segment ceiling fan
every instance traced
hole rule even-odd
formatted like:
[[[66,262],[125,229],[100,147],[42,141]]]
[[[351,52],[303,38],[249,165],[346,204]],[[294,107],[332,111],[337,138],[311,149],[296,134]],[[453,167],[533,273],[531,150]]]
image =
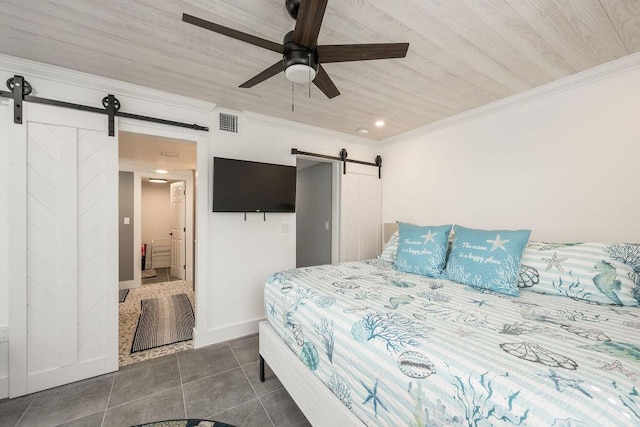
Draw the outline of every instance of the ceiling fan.
[[[290,16],[296,20],[295,29],[285,35],[282,45],[277,43],[186,14],[182,15],[182,20],[193,25],[282,54],[282,59],[273,65],[239,86],[241,88],[250,88],[283,71],[287,79],[295,83],[307,83],[312,81],[330,99],[341,94],[320,63],[329,63],[396,58],[405,57],[410,43],[355,44],[337,45],[317,45],[317,39],[325,12],[328,0],[286,0],[286,8]]]

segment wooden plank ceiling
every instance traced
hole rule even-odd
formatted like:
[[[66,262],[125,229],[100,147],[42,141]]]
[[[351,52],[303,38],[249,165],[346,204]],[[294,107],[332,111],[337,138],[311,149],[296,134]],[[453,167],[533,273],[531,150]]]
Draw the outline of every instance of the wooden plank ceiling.
[[[306,86],[295,86],[295,112],[291,112],[292,86],[281,74],[250,89],[238,89],[239,85],[279,60],[278,54],[183,23],[180,16],[184,12],[279,43],[295,24],[285,11],[284,0],[78,0],[56,1],[34,0],[3,0],[0,16],[0,52],[209,101],[227,109],[251,111],[349,133],[367,127],[371,139],[382,139],[544,84],[640,50],[640,0],[330,0],[317,43],[326,44],[410,42],[408,56],[403,59],[327,64],[323,65],[342,94],[330,101],[313,85],[311,100]],[[376,119],[386,120],[386,126],[378,129],[372,125]]]

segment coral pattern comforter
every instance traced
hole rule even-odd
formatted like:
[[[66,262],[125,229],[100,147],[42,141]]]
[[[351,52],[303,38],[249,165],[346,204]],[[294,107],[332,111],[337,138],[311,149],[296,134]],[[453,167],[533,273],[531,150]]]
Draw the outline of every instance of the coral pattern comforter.
[[[453,282],[398,272],[387,262],[379,259],[282,271],[269,277],[265,289],[265,309],[267,318],[291,349],[322,382],[366,425],[411,426],[485,426],[496,425],[563,426],[640,426],[640,308],[590,304],[568,298],[523,291],[518,298],[483,292]]]

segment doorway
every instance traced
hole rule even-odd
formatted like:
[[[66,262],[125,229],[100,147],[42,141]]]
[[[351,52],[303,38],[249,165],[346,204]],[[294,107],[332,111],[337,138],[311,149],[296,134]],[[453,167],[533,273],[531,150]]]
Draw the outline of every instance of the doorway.
[[[296,216],[296,267],[303,267],[333,263],[338,261],[338,231],[339,169],[337,163],[320,161],[315,159],[297,158]]]
[[[188,349],[193,347],[192,331],[195,324],[194,248],[195,208],[194,182],[196,163],[196,143],[190,141],[130,132],[119,132],[120,202],[120,238],[119,367]],[[132,182],[133,190],[127,192],[123,180]],[[129,199],[133,199],[130,212],[123,211]]]

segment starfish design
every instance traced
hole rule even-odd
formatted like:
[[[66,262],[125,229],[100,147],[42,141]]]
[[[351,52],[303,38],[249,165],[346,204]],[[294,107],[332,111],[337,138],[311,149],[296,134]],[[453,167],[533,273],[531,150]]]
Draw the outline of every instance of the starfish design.
[[[431,230],[428,230],[426,235],[423,237],[425,237],[424,244],[426,244],[430,242],[431,241],[435,242],[434,237],[439,233],[432,233]]]
[[[550,369],[548,377],[554,382],[556,390],[562,392],[567,388],[572,388],[581,392],[588,397],[593,398],[580,384],[584,382],[583,380],[579,380],[573,379],[559,375],[554,371]],[[540,377],[546,377],[542,374],[538,374]]]
[[[498,234],[495,239],[496,240],[486,240],[487,244],[488,243],[494,244],[490,250],[492,252],[499,248],[500,248],[504,251],[506,251],[504,244],[509,242],[510,241],[505,239],[505,240],[501,239],[500,234]]]
[[[634,380],[638,378],[638,374],[628,369],[624,368],[619,360],[615,360],[611,363],[607,363],[602,361],[603,366],[597,368],[601,370],[612,371],[616,371],[624,375],[629,378],[634,379]]]
[[[481,306],[488,304],[486,300],[478,300],[472,299],[468,301],[470,302],[468,303],[473,303],[478,304],[479,307],[483,307]]]
[[[378,380],[376,380],[374,385],[371,389],[361,381],[362,386],[367,390],[368,395],[363,404],[367,404],[370,401],[372,401],[374,410],[375,417],[377,418],[377,413],[378,405],[387,411],[388,411],[377,395]]]
[[[557,252],[553,252],[553,254],[551,258],[543,258],[541,259],[545,262],[549,262],[546,268],[546,271],[548,271],[553,267],[557,268],[560,272],[564,272],[564,270],[561,264],[563,262],[569,259],[566,257],[559,258],[557,255]]]

